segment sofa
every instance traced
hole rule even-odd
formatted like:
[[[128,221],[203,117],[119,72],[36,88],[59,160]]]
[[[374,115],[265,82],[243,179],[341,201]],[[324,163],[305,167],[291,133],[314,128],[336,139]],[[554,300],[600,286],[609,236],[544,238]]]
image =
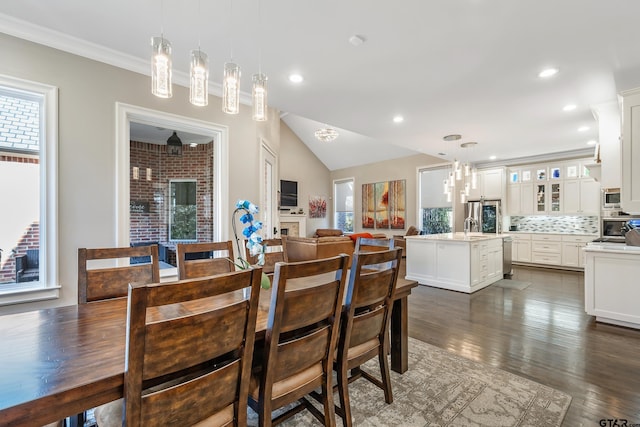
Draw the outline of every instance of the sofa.
[[[24,282],[39,281],[39,249],[28,249],[25,254],[15,256],[16,268],[16,282],[19,283]]]
[[[299,237],[287,236],[286,241],[286,247],[287,257],[289,262],[303,261],[317,259],[332,257],[344,253],[350,255],[354,253],[356,237],[365,237],[386,238],[386,235],[378,233],[377,234],[359,233],[348,235],[344,235],[340,229],[317,229],[313,237]]]

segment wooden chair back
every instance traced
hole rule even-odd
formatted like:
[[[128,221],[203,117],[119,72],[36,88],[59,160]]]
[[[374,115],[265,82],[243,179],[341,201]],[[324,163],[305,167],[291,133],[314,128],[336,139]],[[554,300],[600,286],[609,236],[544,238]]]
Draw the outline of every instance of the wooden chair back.
[[[233,262],[233,250],[232,241],[226,241],[222,242],[177,243],[177,256],[178,276],[180,280],[194,278],[203,277],[235,271],[235,266]]]
[[[133,283],[139,283],[146,284],[160,282],[158,251],[158,245],[112,248],[98,248],[92,249],[78,248],[78,304],[114,298],[126,297],[128,293],[128,284]],[[150,263],[129,264],[130,259],[137,257],[149,257]],[[109,267],[89,268],[88,262],[97,262],[103,261]],[[118,261],[124,265],[117,265]]]
[[[286,235],[281,238],[273,239],[264,239],[263,241],[265,260],[264,264],[262,267],[265,274],[272,274],[275,270],[275,264],[278,262],[288,262],[288,258],[286,252]],[[255,265],[258,261],[258,256],[251,256],[249,250],[246,246],[246,240],[245,243],[245,248],[246,258],[250,264]]]
[[[348,256],[343,254],[332,258],[291,263],[276,263],[263,356],[264,361],[259,383],[259,394],[252,393],[250,403],[258,411],[260,425],[271,425],[271,411],[301,398],[316,417],[327,420],[329,426],[336,422],[332,394],[332,368],[339,327],[339,321],[345,288]],[[303,397],[317,388],[322,388],[324,399],[324,416],[309,407],[313,406]]]
[[[394,240],[391,238],[374,238],[358,237],[356,241],[355,248],[354,252],[363,252],[382,251],[394,248]]]
[[[395,290],[402,254],[400,247],[379,252],[354,252],[341,323],[340,337],[336,360],[341,406],[339,413],[343,418],[345,426],[351,426],[351,414],[347,386],[352,380],[347,376],[348,370],[356,370],[356,376],[363,376],[384,390],[386,403],[392,403],[391,383],[387,356],[389,349],[389,327]],[[382,381],[359,369],[360,365],[377,356],[379,360]]]
[[[260,289],[261,269],[257,268],[198,279],[192,279],[163,284],[135,285],[130,287],[127,317],[127,350],[125,373],[125,425],[132,427],[162,424],[180,426],[193,425],[201,421],[205,425],[246,425],[248,389],[250,376]],[[209,297],[196,307],[180,308],[182,304],[190,304]],[[230,420],[229,424],[220,423],[221,420]]]

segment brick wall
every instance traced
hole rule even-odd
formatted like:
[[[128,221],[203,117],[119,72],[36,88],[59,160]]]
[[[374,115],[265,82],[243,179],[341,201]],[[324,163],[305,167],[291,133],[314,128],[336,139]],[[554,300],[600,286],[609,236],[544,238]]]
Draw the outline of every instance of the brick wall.
[[[130,242],[151,241],[156,241],[168,244],[169,205],[169,182],[173,179],[193,179],[197,181],[197,241],[213,241],[213,144],[200,144],[195,147],[184,145],[181,156],[171,156],[167,154],[165,145],[150,144],[141,142],[131,141],[130,146],[130,200],[149,203],[149,213],[130,213]],[[139,178],[134,180],[133,171],[134,166],[139,168]],[[151,168],[151,180],[147,180],[147,168]]]

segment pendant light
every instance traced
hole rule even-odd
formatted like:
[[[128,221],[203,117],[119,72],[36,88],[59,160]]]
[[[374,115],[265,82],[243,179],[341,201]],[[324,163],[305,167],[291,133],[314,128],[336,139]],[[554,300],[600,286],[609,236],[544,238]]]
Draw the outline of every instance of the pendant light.
[[[258,72],[252,76],[252,94],[253,116],[253,120],[258,121],[267,121],[267,76],[261,72],[261,39],[258,37]],[[261,33],[261,1],[257,0],[258,6],[258,32]]]
[[[172,69],[171,46],[170,42],[161,35],[160,37],[152,37],[151,41],[152,49],[152,56],[151,60],[152,72],[152,94],[161,98],[172,98]]]
[[[239,66],[233,62],[232,32],[230,29],[231,61],[224,64],[223,83],[223,98],[222,111],[228,114],[239,114],[240,81],[241,71]],[[230,18],[229,20],[231,28],[233,28],[233,0],[230,0]]]
[[[208,89],[209,69],[208,58],[207,54],[201,51],[200,46],[200,36],[199,25],[198,28],[198,49],[191,51],[190,58],[190,103],[197,106],[204,106],[208,105]],[[201,16],[200,1],[198,1],[198,17]]]

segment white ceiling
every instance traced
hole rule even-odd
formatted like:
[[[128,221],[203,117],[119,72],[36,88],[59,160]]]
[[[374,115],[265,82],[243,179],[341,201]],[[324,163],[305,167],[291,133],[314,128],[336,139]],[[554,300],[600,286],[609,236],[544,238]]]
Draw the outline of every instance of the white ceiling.
[[[3,0],[0,4],[0,31],[144,73],[149,74],[150,37],[163,32],[173,47],[174,83],[186,85],[189,52],[198,45],[210,56],[211,92],[219,94],[223,63],[232,57],[243,69],[242,91],[250,93],[250,76],[257,71],[260,56],[262,69],[269,77],[269,104],[283,112],[283,120],[331,170],[422,152],[450,159],[455,156],[485,162],[491,154],[506,159],[585,149],[587,140],[599,138],[592,110],[598,106],[617,102],[617,92],[640,86],[640,0],[406,0],[395,2],[377,0],[261,1],[260,20],[257,0],[216,1],[188,0],[105,1],[67,0]],[[333,142],[321,144],[313,138],[313,131],[326,123],[340,130],[340,137]],[[477,147],[463,154],[457,143],[443,142],[443,135],[461,133],[463,142],[478,141]],[[554,78],[540,79],[536,74],[550,65],[561,70]],[[292,71],[304,75],[304,83],[294,85],[286,79]],[[357,48],[347,40],[356,33],[366,40]],[[573,102],[577,107],[573,112],[563,112],[562,107]],[[399,125],[391,120],[397,113],[406,119]],[[590,126],[590,131],[578,132],[580,126]],[[212,104],[205,108],[221,108]]]

